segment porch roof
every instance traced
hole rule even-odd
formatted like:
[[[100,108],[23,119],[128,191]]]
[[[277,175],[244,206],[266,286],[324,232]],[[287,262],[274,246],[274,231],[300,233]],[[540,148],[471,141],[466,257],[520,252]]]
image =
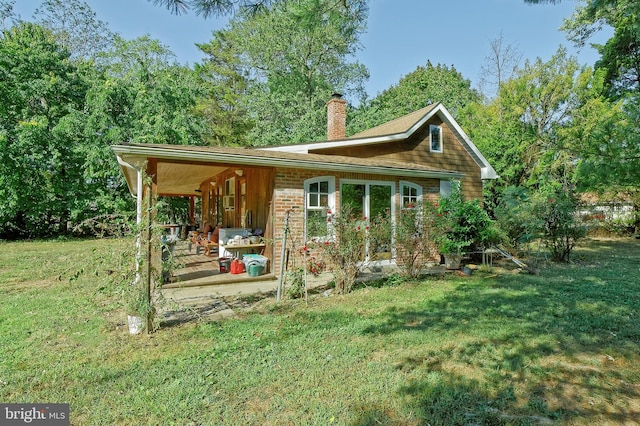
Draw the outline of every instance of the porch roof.
[[[460,179],[464,177],[463,173],[431,168],[419,163],[398,162],[374,158],[362,159],[344,156],[262,150],[246,148],[192,146],[186,145],[143,144],[122,144],[112,146],[127,182],[130,192],[137,196],[137,174],[148,159],[156,159],[158,163],[157,189],[159,195],[171,195],[180,196],[201,195],[196,191],[201,183],[229,167],[276,167],[299,168],[328,172],[343,171],[391,176],[448,179]]]

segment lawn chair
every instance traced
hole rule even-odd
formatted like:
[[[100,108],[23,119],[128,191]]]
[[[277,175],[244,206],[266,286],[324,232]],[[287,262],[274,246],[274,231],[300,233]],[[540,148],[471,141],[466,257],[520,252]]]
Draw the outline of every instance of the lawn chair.
[[[219,230],[222,224],[218,224],[214,230],[211,226],[212,225],[206,224],[202,233],[193,236],[191,241],[196,247],[196,254],[200,254],[200,250],[203,249],[205,255],[212,257],[218,257],[219,234]]]

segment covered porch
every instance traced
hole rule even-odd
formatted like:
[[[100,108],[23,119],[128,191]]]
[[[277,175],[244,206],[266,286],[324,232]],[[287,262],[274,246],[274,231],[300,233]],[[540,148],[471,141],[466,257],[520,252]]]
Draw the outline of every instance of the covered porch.
[[[272,155],[248,155],[248,150],[228,148],[205,149],[192,146],[151,146],[122,144],[113,148],[131,192],[137,199],[138,223],[147,222],[152,225],[143,237],[143,251],[155,252],[151,257],[160,258],[159,248],[150,249],[150,241],[157,238],[150,234],[157,232],[163,233],[162,240],[170,236],[172,249],[179,267],[171,270],[171,277],[164,277],[165,288],[222,285],[234,283],[274,281],[274,246],[273,205],[275,168],[269,165]],[[164,224],[156,218],[155,207],[159,197],[189,197],[189,223]],[[246,273],[231,274],[228,263],[225,268],[220,268],[223,260],[242,259],[245,254],[258,255],[267,261],[258,276]],[[215,233],[202,234],[207,252],[211,248],[211,256],[207,256],[193,244],[193,230],[204,231],[207,226],[220,227]]]
[[[271,271],[258,276],[250,276],[248,271],[238,274],[220,271],[218,256],[205,255],[203,250],[199,251],[186,240],[179,240],[175,245],[172,255],[177,268],[173,270],[167,282],[163,284],[162,289],[169,289],[208,286],[213,286],[211,292],[215,293],[217,287],[223,294],[228,294],[229,290],[224,286],[228,284],[249,284],[253,287],[251,292],[276,290],[277,278]],[[237,291],[242,292],[241,288],[236,286]]]

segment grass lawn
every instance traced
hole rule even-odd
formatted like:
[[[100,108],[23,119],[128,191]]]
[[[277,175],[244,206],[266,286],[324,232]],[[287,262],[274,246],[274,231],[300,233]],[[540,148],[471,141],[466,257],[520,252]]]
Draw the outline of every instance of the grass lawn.
[[[234,318],[214,322],[205,320],[162,328],[155,334],[131,337],[126,330],[122,305],[107,282],[108,255],[124,243],[120,240],[65,241],[0,243],[0,402],[69,402],[72,425],[332,425],[415,425],[556,424],[579,425],[640,424],[640,240],[587,240],[576,251],[571,265],[546,265],[537,276],[485,271],[468,278],[452,277],[358,289],[348,296],[312,296],[308,307],[301,301],[264,301]]]

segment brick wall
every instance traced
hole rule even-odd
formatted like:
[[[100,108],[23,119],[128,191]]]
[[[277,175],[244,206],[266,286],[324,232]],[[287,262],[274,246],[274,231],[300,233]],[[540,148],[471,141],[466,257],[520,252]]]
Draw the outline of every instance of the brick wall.
[[[334,94],[332,98],[327,103],[327,140],[331,140],[344,139],[346,136],[346,100],[342,99],[342,96],[338,94]]]
[[[304,232],[304,209],[305,205],[304,192],[304,180],[328,174],[319,173],[301,169],[278,169],[275,175],[274,199],[274,207],[274,259],[271,270],[278,277],[280,265],[280,257],[282,248],[283,226],[288,211],[289,213],[289,232],[286,248],[289,252],[289,267],[295,266],[303,266],[300,251],[307,243],[303,240]],[[394,182],[396,191],[399,189],[399,180],[408,180],[422,186],[424,199],[434,202],[439,199],[439,179],[402,179],[393,177],[345,172],[334,174],[336,181],[336,205],[340,205],[339,184],[341,179],[388,181]],[[310,248],[309,255],[321,258],[321,253],[317,250]],[[396,212],[397,214],[400,203],[399,193],[395,195]]]
[[[294,255],[293,251],[298,250],[304,246],[302,239],[304,232],[304,209],[305,205],[304,192],[304,181],[319,174],[301,169],[278,169],[275,176],[274,203],[274,264],[272,270],[278,276],[280,267],[283,235],[284,230],[283,225],[288,212],[289,235],[287,241],[287,248],[290,252],[290,266]]]

